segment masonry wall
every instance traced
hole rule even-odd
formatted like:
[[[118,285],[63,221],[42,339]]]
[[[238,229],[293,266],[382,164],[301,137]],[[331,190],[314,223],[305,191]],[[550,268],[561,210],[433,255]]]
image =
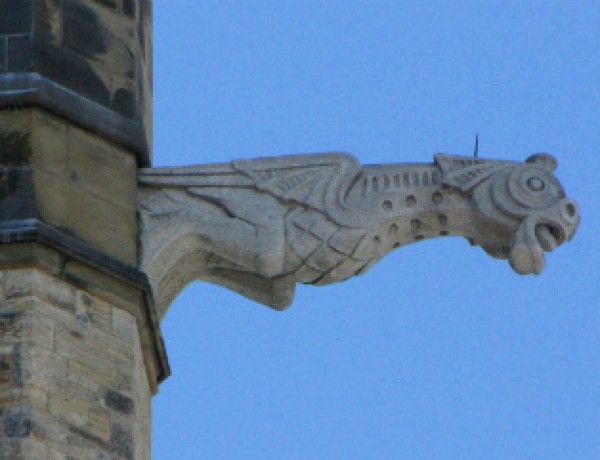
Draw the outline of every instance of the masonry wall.
[[[151,26],[151,0],[1,0],[0,5],[0,74],[5,73],[22,77],[34,73],[62,88],[66,88],[84,98],[110,110],[128,120],[140,122],[144,127],[146,149],[151,146],[152,31]]]
[[[0,278],[0,459],[55,460],[97,460],[101,459],[146,460],[150,459],[150,390],[142,358],[135,318],[104,300],[38,269],[3,270]]]
[[[0,0],[0,460],[150,460],[150,401],[169,372],[149,282],[138,266],[137,169],[151,164],[152,80],[151,0]]]
[[[30,167],[32,172],[31,191],[34,195],[35,209],[30,217],[37,217],[52,226],[64,229],[108,255],[133,266],[137,265],[137,219],[136,215],[137,173],[136,159],[133,154],[110,141],[69,122],[45,110],[37,108],[0,110],[0,167]],[[6,196],[0,190],[0,200]]]

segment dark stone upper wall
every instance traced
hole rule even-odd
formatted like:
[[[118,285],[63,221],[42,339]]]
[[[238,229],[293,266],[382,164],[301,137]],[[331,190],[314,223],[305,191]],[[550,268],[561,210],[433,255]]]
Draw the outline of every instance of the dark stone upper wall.
[[[152,77],[151,0],[0,0],[0,106],[21,105],[40,105],[115,141],[137,152],[140,165],[149,165],[151,156]]]

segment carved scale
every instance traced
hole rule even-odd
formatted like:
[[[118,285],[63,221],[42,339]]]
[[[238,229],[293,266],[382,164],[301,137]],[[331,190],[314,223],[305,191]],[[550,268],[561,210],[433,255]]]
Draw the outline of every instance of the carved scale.
[[[352,155],[332,153],[234,161],[230,163],[191,167],[144,169],[140,173],[139,211],[141,224],[142,268],[149,276],[155,292],[162,293],[157,302],[161,316],[180,290],[193,280],[200,279],[219,284],[276,309],[283,309],[291,304],[296,282],[325,286],[363,273],[390,251],[411,243],[438,237],[461,236],[494,257],[508,260],[518,274],[540,274],[544,264],[544,254],[572,238],[579,223],[578,205],[568,198],[553,173],[557,166],[556,160],[548,154],[533,155],[524,163],[436,154],[434,164],[392,164],[361,167]]]

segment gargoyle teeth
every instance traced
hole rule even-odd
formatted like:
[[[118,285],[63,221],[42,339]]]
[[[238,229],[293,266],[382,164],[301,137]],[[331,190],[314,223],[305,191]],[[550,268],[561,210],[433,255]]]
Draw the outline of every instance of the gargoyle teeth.
[[[545,252],[550,252],[554,250],[560,244],[555,230],[551,227],[547,225],[537,225],[535,232],[538,242]]]

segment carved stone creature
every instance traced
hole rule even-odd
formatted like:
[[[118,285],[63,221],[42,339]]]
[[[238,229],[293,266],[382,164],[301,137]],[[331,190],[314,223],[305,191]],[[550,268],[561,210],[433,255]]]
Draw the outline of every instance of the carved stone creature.
[[[518,274],[539,274],[544,266],[544,254],[572,238],[579,223],[578,205],[567,197],[562,187],[553,174],[558,162],[549,154],[533,155],[523,163],[438,154],[433,164],[390,164],[361,167],[352,155],[334,153],[233,161],[227,164],[172,168],[142,169],[139,175],[139,210],[141,225],[141,267],[148,275],[156,293],[158,310],[162,317],[175,296],[191,281],[200,279],[215,283],[276,309],[284,309],[291,304],[296,283],[323,285],[341,281],[365,272],[387,253],[410,243],[443,236],[462,236],[494,257],[507,260]]]

